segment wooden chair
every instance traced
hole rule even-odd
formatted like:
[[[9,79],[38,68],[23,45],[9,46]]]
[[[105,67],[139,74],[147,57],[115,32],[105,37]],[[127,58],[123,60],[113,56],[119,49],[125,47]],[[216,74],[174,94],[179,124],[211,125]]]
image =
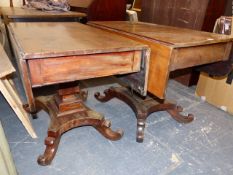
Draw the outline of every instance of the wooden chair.
[[[22,103],[17,93],[13,82],[9,77],[15,70],[8,58],[1,44],[0,46],[0,90],[3,95],[20,120],[32,138],[37,138],[37,136],[32,126],[28,117],[28,115],[24,109],[23,108]]]
[[[2,127],[1,122],[0,123],[0,171],[2,175],[16,175],[18,174],[16,169],[15,166],[10,150],[9,145],[8,143]]]

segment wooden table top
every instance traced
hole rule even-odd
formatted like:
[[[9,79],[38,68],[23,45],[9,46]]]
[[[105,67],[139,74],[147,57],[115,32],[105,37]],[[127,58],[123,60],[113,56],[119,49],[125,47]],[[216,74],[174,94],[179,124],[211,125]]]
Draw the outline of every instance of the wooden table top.
[[[147,49],[148,47],[145,45],[114,34],[82,24],[73,22],[69,23],[53,23],[44,22],[40,23],[12,23],[8,25],[9,31],[11,36],[17,42],[15,43],[20,50],[21,54],[23,54],[23,58],[26,59],[63,56],[80,55],[93,54],[100,53],[119,52],[126,51]]]
[[[146,23],[140,22],[118,21],[108,21],[100,22],[92,21],[94,22],[89,22],[90,25],[97,25],[98,27],[102,26],[104,29],[104,27],[109,28],[115,31],[125,32],[125,34],[137,36],[142,37],[148,40],[153,40],[151,41],[159,42],[162,44],[170,45],[170,46],[175,48],[178,47],[185,47],[203,45],[208,44],[212,44],[222,42],[232,41],[233,39],[233,38],[229,36],[212,33],[192,30],[188,29],[173,27],[161,25]]]
[[[68,11],[70,12],[47,12],[38,10],[22,8],[20,7],[1,7],[0,10],[1,15],[7,16],[9,18],[38,18],[38,17],[42,18],[46,18],[63,17],[86,17],[86,14],[84,13]]]

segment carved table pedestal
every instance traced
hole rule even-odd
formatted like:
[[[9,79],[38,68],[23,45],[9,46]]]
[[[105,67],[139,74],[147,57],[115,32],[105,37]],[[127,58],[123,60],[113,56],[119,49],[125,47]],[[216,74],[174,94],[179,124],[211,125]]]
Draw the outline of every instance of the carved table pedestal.
[[[41,165],[47,165],[51,163],[55,155],[59,145],[60,139],[63,133],[73,128],[84,126],[92,126],[104,136],[108,139],[113,140],[119,140],[123,134],[123,130],[118,130],[115,132],[110,129],[111,123],[110,121],[104,119],[102,115],[92,110],[85,106],[83,102],[86,98],[87,94],[79,90],[81,89],[77,85],[77,87],[62,89],[58,90],[57,95],[47,96],[41,96],[36,99],[36,107],[37,113],[41,108],[49,114],[51,120],[48,131],[48,134],[45,140],[46,150],[45,148],[44,154],[38,157],[38,163]],[[30,113],[28,106],[29,105],[25,105],[25,109]]]
[[[136,138],[137,142],[143,142],[144,136],[144,131],[146,120],[149,115],[154,112],[161,111],[167,111],[170,115],[173,118],[177,121],[183,123],[187,123],[191,122],[194,118],[192,114],[188,114],[188,116],[181,115],[180,112],[182,112],[183,108],[172,103],[166,102],[163,100],[156,99],[148,95],[146,98],[142,98],[138,96],[135,93],[134,95],[130,93],[130,91],[126,88],[122,87],[118,88],[111,87],[111,88],[105,90],[103,97],[98,91],[95,95],[96,99],[97,99],[102,102],[106,102],[112,99],[112,98],[116,98],[123,101],[129,105],[132,109],[136,115],[137,121],[137,133]]]

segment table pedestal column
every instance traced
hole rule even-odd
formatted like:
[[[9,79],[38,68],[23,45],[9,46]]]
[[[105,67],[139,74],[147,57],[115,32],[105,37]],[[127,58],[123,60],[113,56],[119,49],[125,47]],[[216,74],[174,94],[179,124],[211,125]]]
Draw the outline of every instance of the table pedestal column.
[[[143,142],[144,136],[145,123],[147,118],[151,113],[159,111],[167,111],[170,115],[173,118],[177,121],[181,123],[187,123],[191,122],[194,118],[192,114],[188,114],[188,116],[181,115],[180,112],[182,112],[183,108],[174,104],[155,99],[155,98],[148,96],[144,99],[141,98],[136,95],[132,95],[128,89],[123,87],[118,87],[116,88],[112,87],[104,91],[104,95],[99,95],[101,94],[97,92],[95,95],[96,99],[102,102],[106,102],[112,99],[113,98],[118,98],[118,99],[123,101],[129,105],[135,113],[136,114],[137,122],[137,134],[136,138],[137,142]]]
[[[123,134],[122,129],[115,132],[110,129],[111,123],[110,121],[104,119],[102,115],[90,109],[83,104],[83,102],[86,98],[87,94],[81,91],[78,86],[71,88],[60,89],[56,95],[50,96],[43,96],[36,98],[36,107],[38,111],[41,109],[45,110],[50,116],[51,120],[48,130],[48,135],[45,140],[46,150],[45,148],[44,154],[38,157],[38,164],[43,165],[47,165],[51,163],[55,155],[59,145],[60,139],[63,133],[73,128],[83,126],[92,126],[104,136],[108,139],[113,140],[119,140]]]

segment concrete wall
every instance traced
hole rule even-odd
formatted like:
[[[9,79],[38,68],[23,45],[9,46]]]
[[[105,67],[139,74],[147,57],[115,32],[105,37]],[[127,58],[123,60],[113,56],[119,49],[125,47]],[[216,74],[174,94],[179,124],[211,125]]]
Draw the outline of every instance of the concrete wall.
[[[0,0],[0,6],[2,7],[5,6],[3,7],[10,6],[10,0]],[[22,6],[22,0],[13,0],[13,4],[15,7],[18,6]]]

